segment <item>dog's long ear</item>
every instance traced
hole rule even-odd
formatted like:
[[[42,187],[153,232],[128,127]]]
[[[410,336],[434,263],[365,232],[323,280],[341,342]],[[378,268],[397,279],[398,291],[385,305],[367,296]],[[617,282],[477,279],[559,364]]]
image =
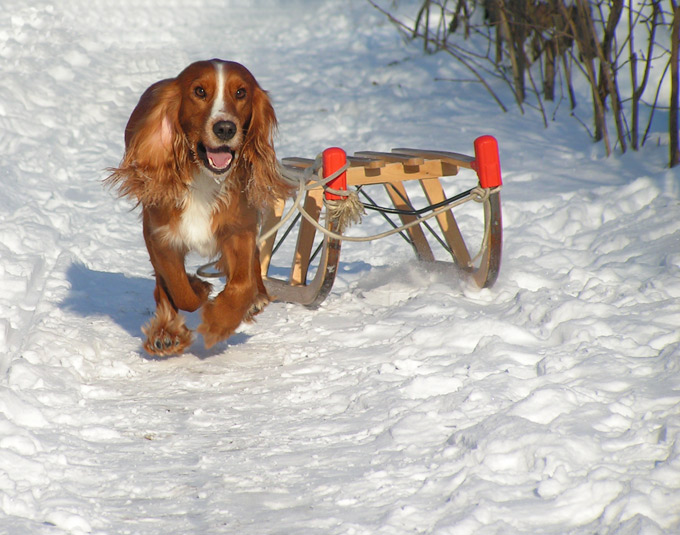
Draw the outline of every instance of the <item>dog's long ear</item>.
[[[280,174],[273,143],[273,138],[277,128],[277,119],[271,102],[266,92],[255,84],[251,117],[241,154],[246,167],[245,172],[250,174],[246,190],[249,202],[253,205],[259,207],[272,206],[276,200],[290,196],[292,190],[290,186],[283,181]]]
[[[125,132],[125,154],[119,167],[111,169],[111,174],[105,181],[108,185],[117,186],[120,195],[134,198],[140,203],[147,205],[162,203],[164,199],[175,199],[184,188],[189,179],[189,159],[188,148],[179,123],[179,110],[181,102],[181,89],[174,78],[155,83],[145,91],[129,119]]]

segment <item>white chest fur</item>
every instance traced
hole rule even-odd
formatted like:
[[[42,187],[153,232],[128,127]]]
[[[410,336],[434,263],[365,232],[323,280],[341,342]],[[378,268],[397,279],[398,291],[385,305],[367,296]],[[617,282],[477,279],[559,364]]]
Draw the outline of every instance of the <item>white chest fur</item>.
[[[183,248],[196,252],[205,257],[213,257],[217,252],[217,247],[212,228],[212,218],[221,186],[210,176],[199,173],[195,176],[191,187],[182,202],[182,212],[179,223],[175,229],[166,228],[162,229],[167,240],[176,247]]]

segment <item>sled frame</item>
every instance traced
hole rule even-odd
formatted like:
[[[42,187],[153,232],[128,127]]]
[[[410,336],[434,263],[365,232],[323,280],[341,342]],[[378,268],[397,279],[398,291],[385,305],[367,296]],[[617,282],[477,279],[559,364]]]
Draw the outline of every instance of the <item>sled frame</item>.
[[[408,211],[412,208],[404,182],[418,180],[429,203],[433,206],[447,201],[441,179],[456,176],[461,169],[477,171],[480,184],[487,194],[482,202],[484,215],[484,235],[480,252],[474,262],[451,209],[444,211],[435,217],[441,234],[438,239],[451,255],[453,263],[480,288],[490,288],[497,279],[500,267],[502,244],[502,225],[500,191],[501,182],[497,146],[494,157],[481,156],[477,146],[479,139],[475,141],[476,157],[450,152],[403,148],[396,148],[389,152],[377,152],[361,151],[347,157],[346,186],[342,183],[341,188],[383,185],[396,210]],[[267,290],[275,300],[297,303],[313,308],[318,307],[331,291],[340,261],[341,240],[326,235],[323,239],[316,273],[312,280],[307,280],[313,253],[316,230],[312,224],[302,217],[299,226],[296,245],[288,279],[284,280],[270,276],[269,272],[277,234],[272,234],[260,247],[261,272]],[[418,260],[427,263],[437,262],[423,229],[425,221],[403,231],[411,244]],[[324,210],[324,189],[320,186],[307,191],[303,204],[304,209],[318,222]],[[262,234],[281,221],[286,202],[282,200],[263,215]],[[284,168],[298,173],[314,165],[313,159],[293,157],[281,160]],[[484,177],[483,158],[492,161],[492,179]],[[413,221],[417,216],[399,212],[402,225]],[[326,218],[325,228],[337,233],[337,226]],[[430,220],[429,231],[435,224]]]

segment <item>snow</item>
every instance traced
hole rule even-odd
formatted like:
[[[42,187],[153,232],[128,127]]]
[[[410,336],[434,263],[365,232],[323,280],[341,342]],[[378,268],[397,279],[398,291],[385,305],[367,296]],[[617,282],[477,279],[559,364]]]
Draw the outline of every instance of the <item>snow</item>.
[[[680,171],[663,168],[668,153],[660,130],[641,152],[606,158],[562,108],[546,130],[535,111],[502,113],[477,85],[436,81],[464,76],[445,55],[424,56],[418,44],[408,43],[368,2],[234,1],[5,1],[0,17],[0,184],[0,534],[294,533],[345,534],[680,534]],[[425,269],[398,236],[367,244],[344,243],[338,279],[329,298],[317,311],[277,302],[226,342],[206,351],[198,342],[182,357],[152,360],[143,353],[140,329],[153,311],[153,282],[136,212],[100,184],[122,155],[124,125],[141,92],[156,80],[173,76],[192,61],[216,56],[246,64],[272,96],[280,123],[278,154],[311,157],[326,146],[339,145],[350,151],[412,146],[470,153],[475,136],[491,133],[499,139],[503,171],[504,257],[496,286],[480,291],[449,269]],[[465,231],[479,232],[480,214],[465,206],[459,220]],[[350,232],[360,235],[382,230],[379,216],[369,215]]]

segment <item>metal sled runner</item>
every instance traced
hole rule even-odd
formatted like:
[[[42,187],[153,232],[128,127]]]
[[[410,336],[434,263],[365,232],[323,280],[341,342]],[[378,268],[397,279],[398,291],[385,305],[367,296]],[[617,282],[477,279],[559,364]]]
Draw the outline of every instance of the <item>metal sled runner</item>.
[[[500,266],[502,242],[502,228],[500,194],[502,182],[497,142],[492,136],[482,136],[474,141],[475,157],[451,152],[398,148],[389,153],[359,152],[349,157],[339,147],[325,150],[322,161],[302,158],[286,158],[282,160],[282,175],[300,186],[296,202],[284,217],[285,201],[281,201],[264,215],[261,234],[260,255],[262,275],[268,291],[276,300],[299,303],[311,307],[318,306],[328,295],[333,285],[338,267],[342,240],[366,241],[383,235],[360,239],[342,235],[345,224],[328,212],[330,203],[345,203],[351,194],[356,204],[358,193],[369,201],[359,204],[363,209],[379,210],[395,229],[383,234],[400,233],[413,246],[418,260],[434,263],[435,258],[423,228],[429,231],[451,256],[453,262],[481,288],[492,286],[497,278]],[[453,212],[453,208],[470,200],[477,201],[483,205],[484,229],[479,254],[472,258]],[[299,228],[288,280],[270,276],[271,258],[295,228]],[[452,197],[446,197],[441,180],[457,175],[461,169],[476,171],[479,185]],[[429,205],[418,210],[412,206],[404,182],[419,181]],[[385,188],[394,207],[384,208],[376,205],[366,191],[367,187],[377,185]],[[310,264],[318,256],[315,276],[309,281]],[[325,235],[313,253],[317,231]],[[397,215],[402,223],[400,227],[389,218],[389,214]],[[434,218],[438,221],[439,233],[427,221]],[[277,236],[284,223],[289,224],[277,243]],[[292,222],[287,223],[295,209],[300,210]],[[319,223],[323,211],[325,224]]]

